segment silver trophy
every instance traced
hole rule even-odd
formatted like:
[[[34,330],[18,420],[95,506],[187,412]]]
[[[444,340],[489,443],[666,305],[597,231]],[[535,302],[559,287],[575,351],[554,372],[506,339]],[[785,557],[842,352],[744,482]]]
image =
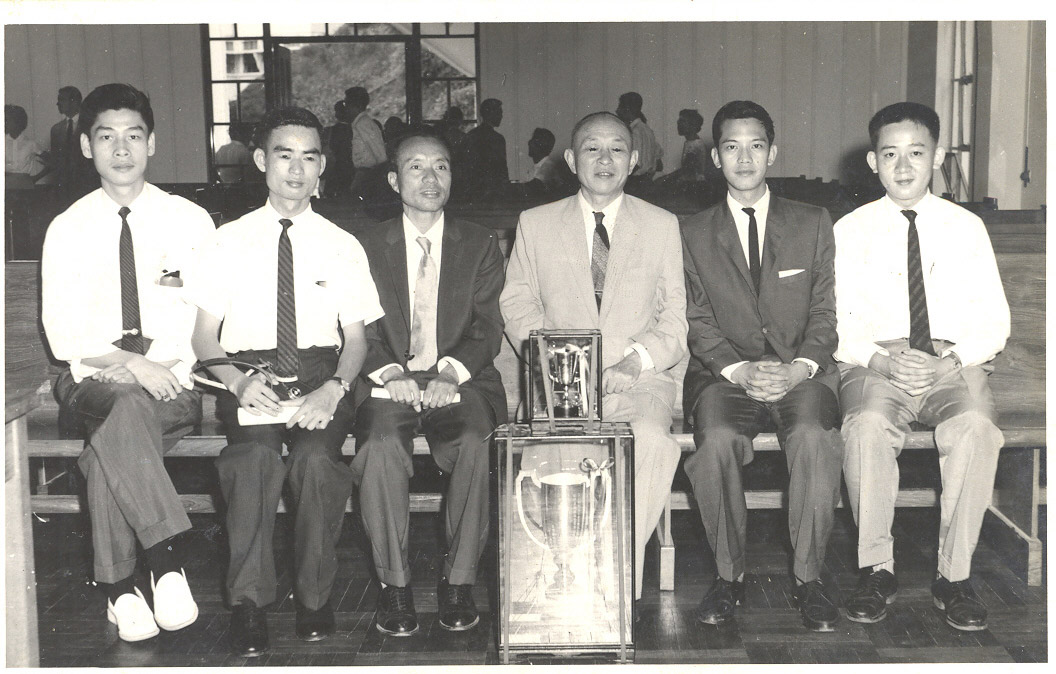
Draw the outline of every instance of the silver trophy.
[[[611,492],[610,461],[599,467],[592,459],[584,459],[576,471],[554,472],[537,478],[534,471],[521,471],[516,481],[517,506],[521,524],[531,540],[541,548],[550,551],[557,569],[546,592],[547,598],[558,598],[572,590],[576,577],[571,568],[571,556],[594,539],[598,532],[607,522]],[[538,519],[526,510],[524,504],[524,480],[530,478],[529,487],[534,493],[539,512]],[[600,481],[604,501],[600,513],[601,522],[596,521],[597,510],[596,487]],[[529,521],[542,535],[542,541],[537,538]]]
[[[588,352],[590,346],[582,347],[572,343],[558,344],[548,346],[549,366],[549,377],[553,383],[554,417],[567,418],[575,418],[584,416],[584,403],[587,399],[587,384],[590,378],[590,371]]]

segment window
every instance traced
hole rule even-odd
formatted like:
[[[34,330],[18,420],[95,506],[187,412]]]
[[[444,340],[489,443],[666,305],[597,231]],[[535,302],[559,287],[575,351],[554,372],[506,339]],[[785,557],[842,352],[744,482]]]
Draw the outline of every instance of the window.
[[[259,178],[259,172],[249,164],[252,132],[268,107],[293,104],[313,110],[325,127],[335,123],[334,103],[342,99],[348,86],[365,86],[371,94],[370,114],[382,124],[392,115],[410,123],[438,123],[452,106],[461,109],[464,127],[473,127],[477,118],[477,48],[479,31],[476,23],[352,23],[240,24],[210,24],[203,28],[206,66],[209,77],[208,124],[211,143],[211,176],[226,183]]]

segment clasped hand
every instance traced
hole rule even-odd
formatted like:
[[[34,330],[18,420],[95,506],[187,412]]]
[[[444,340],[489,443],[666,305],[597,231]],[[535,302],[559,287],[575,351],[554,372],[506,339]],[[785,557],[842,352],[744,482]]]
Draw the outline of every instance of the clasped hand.
[[[419,412],[423,409],[434,409],[444,407],[452,403],[458,391],[458,378],[452,366],[446,365],[438,375],[428,382],[424,391],[420,389],[417,381],[411,376],[395,367],[391,368],[383,374],[385,388],[393,401],[411,406]]]
[[[877,353],[881,364],[879,371],[887,377],[894,386],[913,396],[922,395],[932,388],[935,383],[956,367],[950,360],[939,358],[916,349],[909,348],[885,357]]]
[[[773,361],[757,361],[744,363],[734,371],[732,377],[734,382],[744,388],[748,396],[759,401],[768,403],[780,400],[793,388],[807,378],[808,371],[806,365],[802,363],[789,364]]]
[[[154,362],[141,355],[136,355],[122,364],[112,364],[100,370],[92,375],[92,379],[106,383],[123,384],[137,383],[155,399],[168,401],[175,399],[183,388],[179,381],[169,368],[162,364]]]

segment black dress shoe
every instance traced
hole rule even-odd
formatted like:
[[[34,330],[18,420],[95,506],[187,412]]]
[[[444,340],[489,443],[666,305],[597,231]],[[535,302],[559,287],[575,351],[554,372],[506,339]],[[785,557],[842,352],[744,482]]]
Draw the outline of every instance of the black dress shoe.
[[[297,601],[296,608],[296,636],[303,641],[312,642],[324,640],[333,634],[335,627],[333,610],[328,603],[315,610],[309,610]]]
[[[450,585],[445,577],[440,579],[437,590],[439,614],[439,623],[442,628],[449,631],[465,631],[471,629],[479,623],[479,614],[472,596],[472,585]]]
[[[410,588],[404,587],[387,586],[382,588],[378,598],[375,620],[377,630],[386,635],[398,637],[410,636],[420,630],[413,602],[413,596]]]
[[[968,631],[979,631],[987,629],[987,608],[976,595],[968,579],[952,582],[941,576],[932,583],[932,593],[935,606],[945,612],[946,622],[951,626],[959,630]]]
[[[893,573],[883,569],[873,571],[862,571],[858,586],[845,602],[845,607],[848,619],[854,622],[863,623],[876,623],[884,619],[887,615],[886,607],[895,601],[898,594],[898,583]]]
[[[269,647],[265,611],[250,601],[245,601],[233,607],[230,628],[231,649],[237,654],[244,657],[258,657],[267,651]]]
[[[828,595],[824,586],[820,580],[815,580],[797,586],[794,592],[794,597],[798,605],[804,624],[809,630],[817,632],[831,632],[839,618],[839,611]]]
[[[722,625],[733,619],[735,606],[744,603],[744,585],[742,581],[729,581],[717,576],[712,586],[702,599],[695,613],[696,619],[700,622],[715,625]]]

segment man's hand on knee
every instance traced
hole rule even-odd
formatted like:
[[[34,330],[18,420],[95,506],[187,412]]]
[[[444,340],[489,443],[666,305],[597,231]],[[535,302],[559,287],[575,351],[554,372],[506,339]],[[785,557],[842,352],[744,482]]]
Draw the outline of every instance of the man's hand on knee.
[[[327,382],[315,390],[299,399],[283,401],[279,404],[283,406],[298,406],[297,410],[286,424],[286,428],[292,428],[296,426],[308,430],[324,429],[333,418],[338,404],[344,394],[344,389],[335,383]]]
[[[421,392],[416,381],[405,372],[396,367],[392,367],[382,373],[381,377],[385,387],[392,401],[411,406],[417,411],[421,411]]]
[[[636,382],[641,372],[641,358],[637,351],[632,351],[617,364],[605,369],[602,374],[603,392],[607,394],[625,392]]]
[[[182,388],[177,378],[167,367],[149,360],[143,356],[137,354],[127,360],[124,366],[147,392],[157,400],[171,400],[176,398]]]
[[[421,407],[428,409],[440,408],[451,404],[458,391],[458,377],[452,365],[446,365],[436,378],[431,380],[422,394]]]

